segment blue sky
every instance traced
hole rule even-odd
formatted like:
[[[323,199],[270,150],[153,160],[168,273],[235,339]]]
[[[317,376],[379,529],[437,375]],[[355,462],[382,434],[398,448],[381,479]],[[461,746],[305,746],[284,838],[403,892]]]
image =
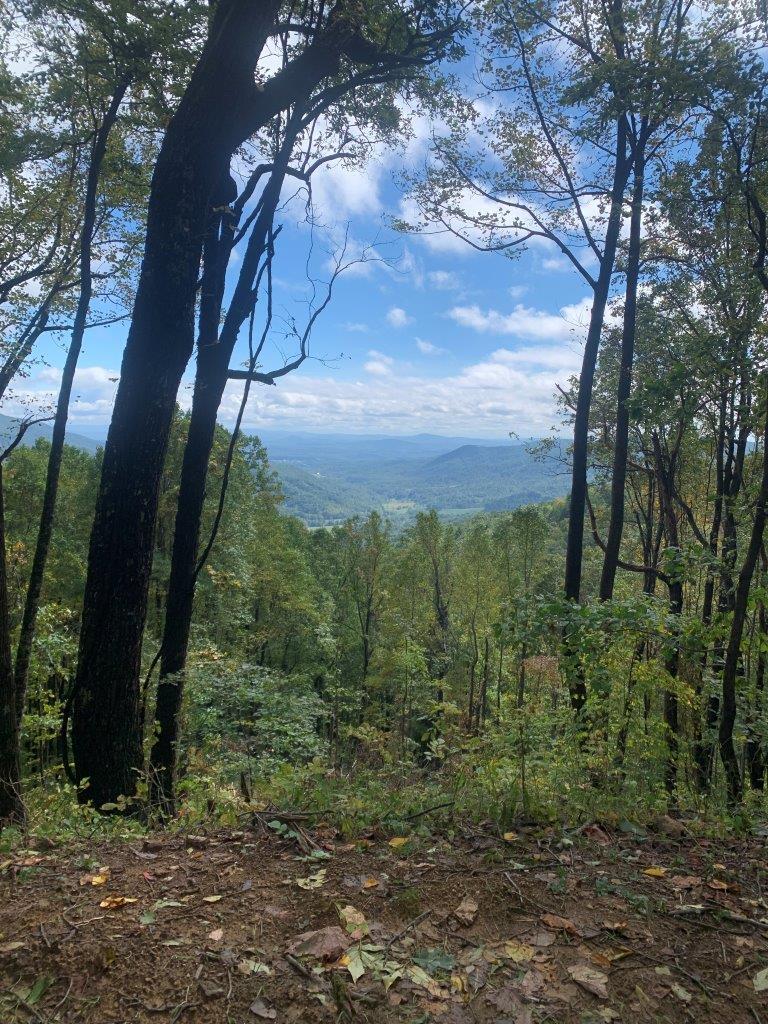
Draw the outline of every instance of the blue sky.
[[[313,180],[316,214],[327,229],[316,228],[312,273],[327,280],[330,249],[347,231],[352,252],[376,242],[387,262],[354,267],[338,280],[331,304],[318,321],[311,340],[311,359],[272,389],[255,385],[244,420],[246,430],[277,429],[348,433],[429,433],[505,438],[511,430],[524,437],[546,434],[557,421],[554,389],[578,369],[588,307],[587,288],[551,247],[540,242],[513,261],[498,254],[480,253],[448,234],[402,235],[391,229],[391,218],[409,212],[409,200],[398,183],[400,172],[422,167],[428,151],[427,126],[416,117],[415,136],[402,150],[378,150],[365,167],[327,166]],[[296,345],[280,336],[279,319],[294,317],[300,326],[306,318],[307,280],[305,270],[310,232],[303,220],[303,203],[286,192],[275,264],[276,330],[263,366],[270,369],[291,355]],[[89,331],[81,358],[70,427],[99,433],[108,423],[127,325]],[[35,367],[23,388],[27,396],[42,402],[54,391],[64,351],[50,340],[43,354],[47,365]],[[243,384],[233,383],[228,389],[219,418],[227,424],[234,420]],[[191,361],[178,399],[188,406],[195,360]],[[245,357],[245,341],[241,338],[240,359]]]

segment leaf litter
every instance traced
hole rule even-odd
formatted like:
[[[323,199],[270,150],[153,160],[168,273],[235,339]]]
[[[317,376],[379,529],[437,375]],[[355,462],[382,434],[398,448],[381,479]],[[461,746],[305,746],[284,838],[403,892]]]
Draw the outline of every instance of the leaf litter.
[[[319,824],[309,839],[326,853],[323,869],[301,872],[305,844],[257,831],[214,831],[204,836],[160,835],[142,845],[114,844],[58,851],[41,859],[33,876],[20,878],[18,870],[29,851],[4,863],[0,875],[0,1020],[9,1024],[39,1018],[63,1024],[170,1020],[216,1024],[224,1020],[407,1022],[450,1024],[557,1021],[562,1024],[690,1019],[715,1024],[763,1021],[768,983],[768,917],[761,880],[768,867],[764,848],[753,840],[719,841],[618,827],[598,823],[568,835],[555,828],[522,825],[502,837],[474,828],[461,837],[370,835],[360,842],[342,842],[330,827]],[[82,874],[83,853],[100,866]]]

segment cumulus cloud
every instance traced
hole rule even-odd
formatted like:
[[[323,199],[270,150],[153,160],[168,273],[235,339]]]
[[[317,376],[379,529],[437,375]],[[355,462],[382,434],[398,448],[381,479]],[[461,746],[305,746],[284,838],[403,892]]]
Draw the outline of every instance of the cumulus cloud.
[[[332,376],[303,377],[297,372],[275,388],[254,388],[245,417],[246,428],[254,432],[269,427],[365,432],[413,433],[418,432],[467,433],[473,436],[504,436],[510,429],[527,436],[547,432],[553,423],[555,380],[565,381],[574,372],[577,356],[567,351],[560,353],[559,366],[542,366],[533,350],[528,354],[501,349],[454,374],[433,378],[375,373],[373,379],[351,380]],[[234,382],[226,391],[220,418],[225,422],[233,421],[242,391]]]
[[[386,315],[387,322],[393,327],[398,328],[402,328],[413,322],[413,318],[401,307],[391,307]]]
[[[454,306],[447,315],[458,324],[481,333],[509,334],[525,339],[548,341],[563,341],[573,336],[575,332],[582,333],[588,321],[591,299],[586,298],[577,303],[563,306],[557,314],[519,304],[515,305],[511,313],[504,314],[494,309],[483,310],[476,304],[465,306]]]
[[[385,354],[377,350],[370,350],[368,354],[369,358],[364,365],[366,372],[375,376],[389,376],[392,371],[393,359]]]
[[[428,272],[427,277],[431,286],[439,290],[457,290],[461,287],[459,278],[457,274],[453,272],[442,270]]]
[[[416,346],[421,353],[427,355],[439,355],[446,354],[447,350],[438,346],[427,340],[417,337],[415,340]]]
[[[515,350],[503,347],[457,372],[436,377],[394,373],[394,359],[377,349],[370,350],[360,378],[351,378],[328,371],[321,377],[299,371],[282,379],[277,387],[254,386],[245,414],[244,428],[250,432],[269,427],[346,432],[416,433],[421,431],[501,437],[511,430],[528,436],[546,432],[553,422],[555,381],[563,383],[578,369],[579,353],[564,345],[542,351],[536,344]],[[110,368],[91,366],[78,371],[78,396],[72,405],[71,426],[108,423],[118,374]],[[25,382],[37,398],[55,396],[58,371],[45,369]],[[229,382],[218,418],[227,425],[233,422],[242,397],[242,382]],[[178,394],[181,408],[190,408],[192,393],[188,379]],[[16,410],[6,406],[8,415]]]

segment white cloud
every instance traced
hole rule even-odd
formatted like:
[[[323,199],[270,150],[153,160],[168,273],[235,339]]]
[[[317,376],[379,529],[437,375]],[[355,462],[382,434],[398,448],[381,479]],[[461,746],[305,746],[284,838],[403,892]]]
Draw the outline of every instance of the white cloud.
[[[408,315],[405,310],[400,307],[391,307],[386,315],[386,319],[391,326],[397,328],[402,328],[413,322],[413,318]]]
[[[566,258],[561,256],[559,257],[555,256],[542,259],[542,268],[549,271],[562,271],[571,269],[572,265]]]
[[[363,365],[366,372],[375,376],[389,376],[392,371],[393,359],[380,351],[371,349],[368,354],[369,360]]]
[[[528,285],[513,285],[508,288],[507,292],[512,299],[520,299],[528,290]]]
[[[457,274],[453,272],[442,270],[428,272],[427,277],[429,282],[433,287],[439,290],[457,290],[461,287],[459,278]]]
[[[441,376],[394,373],[395,361],[382,351],[370,349],[361,377],[352,379],[327,370],[322,377],[299,371],[282,379],[276,387],[253,386],[243,426],[250,432],[269,427],[345,432],[436,433],[504,437],[510,429],[524,436],[547,432],[555,419],[554,382],[564,383],[578,368],[579,354],[574,346],[541,346],[535,344],[515,350],[503,347],[454,373]],[[106,367],[88,366],[78,371],[77,396],[72,406],[71,426],[107,423],[110,418],[118,372]],[[27,391],[38,399],[54,397],[61,371],[47,368],[25,381]],[[229,382],[220,411],[220,421],[232,425],[242,397],[242,382]],[[188,410],[192,396],[191,381],[185,378],[178,396],[180,405]],[[4,411],[11,416],[16,410],[8,402]]]
[[[353,432],[379,432],[402,433],[431,432],[503,437],[511,430],[526,436],[547,433],[555,419],[555,380],[564,383],[574,371],[578,356],[566,350],[560,352],[560,367],[536,365],[537,352],[515,353],[503,348],[454,374],[436,378],[376,372],[366,379],[352,380],[327,375],[323,377],[302,376],[300,372],[285,378],[276,388],[253,388],[245,418],[245,428],[258,433],[259,428],[276,427]],[[227,387],[220,418],[231,424],[237,409],[242,389],[233,383]],[[392,361],[383,364],[389,370]]]
[[[351,333],[368,333],[370,329],[367,324],[359,322],[348,322],[344,324],[345,330]]]
[[[431,342],[417,337],[415,340],[417,347],[422,354],[429,355],[439,355],[446,354],[447,350],[435,345]]]
[[[503,314],[494,309],[482,310],[477,304],[453,307],[447,315],[458,324],[482,333],[510,334],[525,339],[548,341],[562,341],[572,337],[575,331],[582,332],[588,320],[591,298],[585,298],[578,303],[562,307],[558,314],[517,304],[511,313]]]

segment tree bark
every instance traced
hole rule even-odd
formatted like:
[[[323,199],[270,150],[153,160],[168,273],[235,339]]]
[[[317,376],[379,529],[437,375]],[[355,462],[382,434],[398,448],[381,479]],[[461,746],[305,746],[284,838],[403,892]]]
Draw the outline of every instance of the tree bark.
[[[221,0],[215,10],[209,36],[189,85],[166,132],[154,172],[148,210],[145,251],[114,410],[106,445],[89,551],[72,730],[76,774],[83,786],[80,797],[100,806],[134,794],[142,760],[142,740],[139,724],[139,681],[142,640],[153,551],[158,492],[179,382],[193,346],[195,294],[205,225],[212,189],[223,179],[236,146],[274,112],[275,96],[255,86],[253,71],[277,12],[277,0],[255,4],[242,0]]]
[[[607,601],[612,598],[619,557],[625,517],[625,495],[630,423],[629,401],[631,392],[637,315],[637,298],[640,264],[642,213],[645,165],[641,145],[639,140],[634,162],[634,179],[626,276],[626,286],[617,395],[615,436],[611,488],[611,512],[599,591],[600,601]]]
[[[732,620],[722,677],[722,704],[718,738],[720,754],[725,771],[728,801],[732,807],[741,801],[743,783],[733,738],[737,707],[736,700],[736,684],[744,625],[746,620],[748,600],[752,579],[762,545],[766,516],[766,502],[768,498],[768,391],[765,396],[766,408],[763,438],[762,474],[749,543],[735,589]]]
[[[80,290],[69,348],[63,369],[53,426],[41,515],[27,590],[15,661],[16,714],[19,727],[25,704],[27,683],[36,621],[52,534],[69,408],[75,373],[83,341],[92,294],[92,247],[96,218],[99,181],[109,135],[117,120],[120,106],[131,81],[131,73],[126,73],[119,80],[93,142],[87,178],[80,243]]]
[[[150,800],[168,816],[175,812],[176,752],[179,734],[179,723],[194,599],[199,542],[209,463],[218,411],[227,381],[230,361],[241,326],[249,314],[252,303],[251,292],[259,261],[266,249],[275,211],[296,137],[296,131],[286,141],[261,197],[261,208],[251,233],[236,287],[220,336],[218,331],[223,293],[223,278],[233,234],[224,224],[218,246],[224,250],[210,253],[216,263],[224,262],[220,279],[210,296],[210,310],[201,309],[197,367],[188,434],[182,463],[161,650],[160,674],[155,707],[156,738],[150,754],[149,772]]]
[[[2,465],[0,463],[0,830],[4,823],[23,823],[25,815],[21,789],[19,732],[18,718],[15,707],[15,693],[12,650],[10,633],[4,517]]]
[[[579,379],[578,394],[574,422],[571,486],[565,564],[564,591],[567,600],[578,603],[581,585],[585,511],[586,507],[589,421],[595,372],[605,314],[609,297],[621,224],[621,216],[625,190],[632,162],[627,157],[627,139],[626,120],[622,115],[617,122],[617,148],[612,187],[610,208],[600,269],[594,292],[590,320]],[[578,720],[583,717],[587,696],[586,682],[578,664],[578,659],[572,658],[577,667],[569,674],[568,684],[572,709]]]
[[[564,590],[567,599],[578,603],[580,594],[586,497],[589,420],[595,372],[601,336],[614,268],[621,223],[623,200],[630,169],[630,162],[627,157],[627,135],[625,118],[621,116],[617,123],[617,149],[611,195],[611,202],[599,275],[596,284],[579,380],[578,396],[574,424],[573,455]],[[581,708],[586,697],[582,684],[572,695],[573,704]]]

